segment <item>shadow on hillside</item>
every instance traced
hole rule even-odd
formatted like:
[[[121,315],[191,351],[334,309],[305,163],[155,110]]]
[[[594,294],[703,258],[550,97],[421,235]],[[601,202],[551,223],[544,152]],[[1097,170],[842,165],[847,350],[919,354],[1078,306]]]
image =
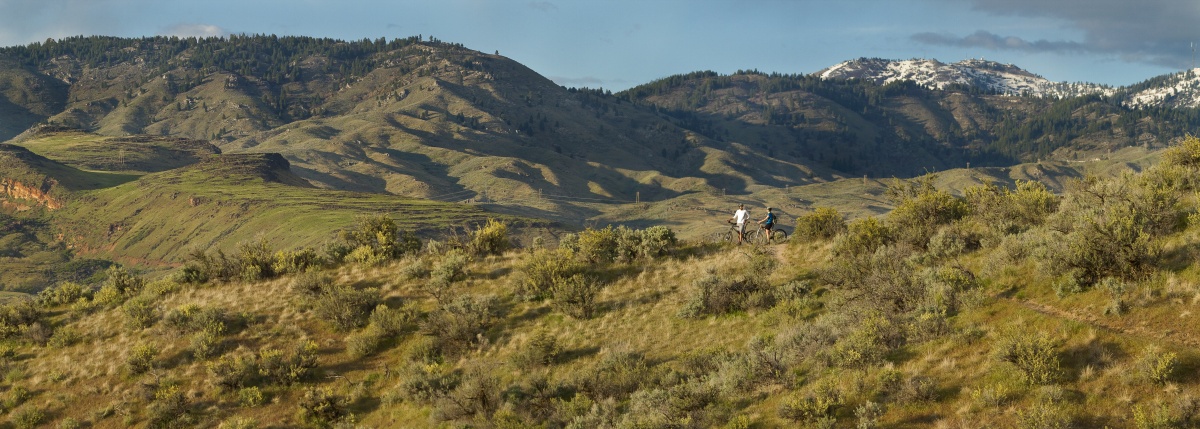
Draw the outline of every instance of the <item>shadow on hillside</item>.
[[[459,179],[450,176],[449,166],[438,163],[428,156],[423,154],[403,151],[391,148],[373,147],[370,149],[383,154],[389,158],[418,167],[425,175],[437,181],[437,183],[428,183],[429,185],[439,187],[432,193],[436,195],[453,195],[455,200],[463,200],[478,197],[477,192],[465,193],[471,190],[458,183]],[[396,168],[401,166],[393,166],[384,164],[383,167],[398,173],[403,173],[404,168]],[[415,177],[421,177],[414,174],[410,174]]]
[[[30,110],[22,106],[16,104],[4,97],[0,97],[0,114],[4,119],[0,124],[0,142],[10,140],[31,127],[46,119],[46,117],[34,113]]]
[[[618,173],[617,169],[636,171],[671,171],[670,165],[654,165],[664,163],[646,162],[648,155],[632,152],[630,148],[602,147],[590,142],[573,142],[593,149],[624,152],[623,156],[618,157],[574,156],[579,154],[563,153],[561,146],[554,141],[563,141],[564,136],[544,137],[541,132],[536,136],[516,134],[471,128],[486,134],[491,139],[471,140],[446,132],[430,132],[407,127],[393,117],[385,118],[386,123],[397,130],[417,138],[423,146],[433,147],[480,157],[514,158],[551,167],[561,180],[552,181],[542,176],[540,169],[532,169],[528,177],[517,176],[508,178],[542,189],[581,198],[604,199],[608,197],[594,193],[588,186],[589,178],[594,178],[611,187],[610,191],[631,194],[625,197],[632,199],[638,191],[644,199],[667,199],[682,195],[679,191],[670,190],[659,185],[644,183]],[[442,108],[426,106],[426,110],[451,122],[454,115]],[[732,188],[744,190],[746,184],[742,182],[729,182],[730,177],[720,176],[723,183]],[[650,149],[636,147],[637,142],[629,141],[636,149],[645,151]],[[603,166],[590,165],[587,161],[596,161]],[[698,169],[698,165],[688,169],[689,174]],[[424,120],[414,116],[407,115],[413,119]]]
[[[365,175],[346,170],[339,170],[345,177],[339,177],[329,174],[320,172],[310,169],[299,167],[293,162],[291,169],[296,175],[307,180],[324,184],[334,189],[350,191],[380,193],[385,192],[386,182],[379,178]]]
[[[1191,384],[1200,381],[1200,355],[1189,352],[1185,352],[1180,354],[1178,358],[1179,362],[1172,381]]]
[[[558,363],[563,364],[579,359],[596,355],[600,351],[600,347],[596,346],[592,346],[588,347],[584,347],[575,349],[566,350],[559,354]]]
[[[1086,368],[1091,367],[1093,371],[1104,371],[1115,362],[1121,362],[1129,358],[1128,354],[1119,344],[1109,341],[1092,340],[1087,343],[1064,349],[1061,355],[1062,365],[1064,369],[1063,377],[1071,382],[1079,382]]]

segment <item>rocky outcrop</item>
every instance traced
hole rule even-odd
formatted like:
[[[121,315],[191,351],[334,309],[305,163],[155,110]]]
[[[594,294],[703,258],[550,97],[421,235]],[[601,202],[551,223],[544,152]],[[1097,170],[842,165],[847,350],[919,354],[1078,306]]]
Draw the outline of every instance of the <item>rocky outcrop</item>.
[[[57,182],[52,179],[47,178],[38,187],[30,186],[9,178],[0,178],[0,207],[22,211],[28,210],[38,206],[42,206],[52,210],[64,207],[62,201],[49,195],[49,191]]]

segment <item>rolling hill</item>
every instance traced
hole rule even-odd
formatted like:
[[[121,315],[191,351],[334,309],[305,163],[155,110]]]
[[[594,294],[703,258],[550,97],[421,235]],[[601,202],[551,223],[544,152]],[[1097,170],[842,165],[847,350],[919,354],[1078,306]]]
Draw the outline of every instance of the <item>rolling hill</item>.
[[[614,94],[598,89],[563,88],[513,60],[442,41],[418,38],[345,41],[299,37],[237,36],[225,39],[79,37],[0,50],[0,74],[7,83],[0,138],[30,139],[26,131],[43,122],[114,137],[147,134],[208,141],[225,153],[281,153],[297,174],[317,187],[450,200],[491,199],[513,209],[570,214],[578,201],[664,200],[694,193],[742,194],[851,177],[913,176],[929,171],[976,165],[1004,166],[1044,159],[1080,159],[1132,145],[1160,147],[1194,130],[1199,122],[1194,109],[1150,104],[1127,108],[1117,92],[1038,92],[1036,96],[1019,96],[1018,86],[995,86],[1020,76],[1047,88],[1055,86],[1015,66],[979,62],[910,64],[906,72],[886,79],[880,75],[892,62],[859,60],[858,74],[832,73],[853,68],[847,63],[815,75],[779,75],[750,71],[727,75],[703,72],[674,76]],[[926,88],[919,76],[944,76],[949,66],[976,80],[952,78]],[[534,195],[567,196],[556,201]]]

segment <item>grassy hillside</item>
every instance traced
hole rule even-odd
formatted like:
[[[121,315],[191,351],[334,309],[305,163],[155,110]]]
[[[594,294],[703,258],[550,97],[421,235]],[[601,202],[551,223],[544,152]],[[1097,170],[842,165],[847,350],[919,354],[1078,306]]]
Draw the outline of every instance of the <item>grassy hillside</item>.
[[[213,151],[207,141],[226,153],[281,153],[297,175],[319,188],[390,194],[447,201],[491,201],[514,214],[532,213],[581,226],[598,215],[596,202],[665,201],[701,193],[741,196],[844,179],[903,177],[964,167],[1010,167],[1019,163],[1084,161],[1131,146],[1153,151],[1195,130],[1200,117],[1194,109],[1125,109],[1117,101],[1095,97],[1059,100],[1001,96],[963,87],[934,92],[909,83],[880,85],[857,81],[828,81],[812,76],[741,72],[726,76],[705,72],[674,76],[617,94],[597,89],[562,87],[511,59],[432,39],[415,38],[344,41],[303,37],[238,36],[208,39],[79,37],[0,50],[0,112],[9,112],[0,125],[0,140],[11,137],[35,152],[85,170],[155,172],[186,165]],[[46,129],[77,129],[106,138],[74,133],[37,133]]]
[[[561,237],[557,246],[504,249],[505,227],[496,222],[460,236],[418,243],[392,234],[393,223],[361,222],[331,260],[305,251],[275,254],[270,246],[245,246],[229,260],[210,253],[173,277],[148,283],[116,268],[98,291],[67,284],[41,295],[37,303],[8,305],[0,315],[9,342],[6,405],[13,426],[167,427],[182,426],[265,427],[360,425],[376,427],[976,427],[1188,427],[1195,424],[1200,380],[1194,378],[1200,335],[1190,322],[1200,289],[1194,249],[1200,238],[1195,191],[1200,178],[1200,140],[1191,139],[1145,172],[1072,181],[1060,197],[1033,181],[1008,188],[975,185],[957,197],[930,178],[890,184],[883,193],[894,209],[885,216],[852,220],[814,214],[797,221],[804,227],[787,244],[739,246],[672,240],[667,229],[596,229]]]
[[[14,143],[35,153],[63,164],[84,170],[141,174],[168,170],[193,164],[211,155],[220,153],[219,149],[206,142],[185,139],[156,136],[141,136],[109,137],[69,130],[35,131],[29,136]]]
[[[63,231],[67,244],[85,254],[103,255],[119,261],[140,264],[180,263],[190,251],[217,248],[231,251],[236,244],[268,236],[274,245],[315,246],[331,239],[336,231],[353,223],[357,216],[382,213],[395,217],[405,229],[425,235],[480,223],[488,218],[497,216],[467,205],[401,198],[387,195],[354,193],[314,189],[289,170],[287,161],[277,154],[233,154],[208,157],[195,165],[143,176],[134,181],[111,187],[82,193],[76,202],[52,214],[54,224]]]

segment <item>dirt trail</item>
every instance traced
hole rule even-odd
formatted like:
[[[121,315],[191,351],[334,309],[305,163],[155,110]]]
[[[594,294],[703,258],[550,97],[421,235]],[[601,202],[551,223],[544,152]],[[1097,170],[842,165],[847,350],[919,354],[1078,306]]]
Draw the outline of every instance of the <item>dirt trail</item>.
[[[1190,348],[1200,348],[1200,340],[1190,335],[1173,330],[1164,331],[1156,329],[1150,329],[1144,326],[1124,326],[1113,320],[1107,320],[1099,316],[1081,314],[1028,300],[1021,300],[1013,298],[1001,297],[1003,299],[1013,302],[1026,308],[1044,315],[1070,320],[1110,332],[1148,338],[1154,338]]]

